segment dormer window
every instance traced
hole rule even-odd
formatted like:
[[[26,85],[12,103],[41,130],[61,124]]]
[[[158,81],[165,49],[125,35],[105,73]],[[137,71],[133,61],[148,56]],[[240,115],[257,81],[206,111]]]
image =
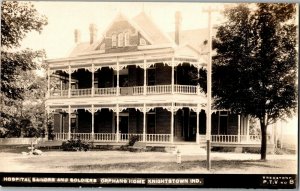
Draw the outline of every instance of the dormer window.
[[[118,47],[122,47],[124,44],[124,42],[123,33],[119,33],[118,36]]]
[[[145,39],[141,38],[140,39],[140,43],[138,43],[142,46],[146,45],[146,43]]]
[[[112,47],[116,47],[117,45],[117,36],[118,35],[114,34],[112,36]]]
[[[124,37],[124,46],[129,46],[129,32],[125,32]]]

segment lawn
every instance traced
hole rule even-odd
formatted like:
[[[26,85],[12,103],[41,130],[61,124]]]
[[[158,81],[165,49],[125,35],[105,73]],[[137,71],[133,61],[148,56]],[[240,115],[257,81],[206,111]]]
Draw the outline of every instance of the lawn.
[[[176,164],[176,155],[170,153],[156,152],[147,152],[135,153],[124,151],[98,151],[76,152],[50,151],[46,151],[41,155],[23,155],[19,152],[10,152],[10,150],[1,150],[0,155],[1,159],[0,172],[63,172],[86,173],[199,173],[203,174],[208,173],[218,173],[222,174],[230,173],[253,174],[295,174],[297,171],[297,155],[267,155],[268,161],[259,161],[259,154],[239,153],[222,153],[212,152],[212,167],[211,171],[206,171],[206,155],[183,155],[181,164]]]

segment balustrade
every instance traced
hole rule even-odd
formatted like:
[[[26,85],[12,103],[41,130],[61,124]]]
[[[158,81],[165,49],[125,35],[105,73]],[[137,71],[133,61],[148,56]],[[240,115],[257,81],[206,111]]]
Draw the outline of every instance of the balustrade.
[[[146,94],[150,95],[153,94],[171,94],[172,92],[172,86],[170,85],[156,85],[152,86],[147,86],[146,89]],[[134,86],[132,87],[121,87],[119,88],[121,97],[122,96],[131,95],[143,95],[144,93],[144,87],[142,86]],[[174,93],[177,94],[183,94],[196,95],[197,93],[197,86],[187,85],[174,85]],[[113,96],[117,94],[117,89],[116,87],[112,87],[110,88],[94,88],[94,96]],[[71,89],[71,97],[81,97],[92,96],[92,88],[87,88],[89,89]],[[59,97],[68,97],[69,90],[56,90],[50,92],[50,97],[54,98]]]
[[[105,96],[116,95],[117,90],[118,89],[113,87],[111,88],[94,88],[94,92],[95,90],[94,95],[97,96]]]
[[[76,97],[86,96],[90,96],[92,91],[92,89],[90,88],[88,89],[71,89],[71,96]]]
[[[96,141],[111,142],[115,141],[116,139],[116,134],[114,133],[95,133],[94,136],[94,140]]]
[[[170,142],[170,134],[146,134],[146,141],[149,142]]]

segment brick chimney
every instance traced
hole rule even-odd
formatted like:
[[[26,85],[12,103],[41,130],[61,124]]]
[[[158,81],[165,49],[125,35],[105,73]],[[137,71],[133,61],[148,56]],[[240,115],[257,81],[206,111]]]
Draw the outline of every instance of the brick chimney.
[[[92,44],[96,41],[97,35],[97,28],[95,24],[90,24],[89,28],[90,34],[90,44]]]
[[[76,44],[80,43],[81,41],[81,34],[79,30],[77,29],[75,29],[74,32],[74,36],[75,38],[74,39]]]
[[[180,39],[181,25],[182,19],[181,14],[178,10],[175,14],[175,42],[178,46],[180,43]]]

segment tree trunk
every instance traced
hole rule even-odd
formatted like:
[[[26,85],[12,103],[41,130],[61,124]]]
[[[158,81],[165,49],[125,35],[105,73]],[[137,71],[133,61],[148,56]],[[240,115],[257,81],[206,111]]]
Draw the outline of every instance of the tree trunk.
[[[267,144],[267,126],[264,121],[265,120],[260,120],[261,132],[261,160],[266,160]]]

